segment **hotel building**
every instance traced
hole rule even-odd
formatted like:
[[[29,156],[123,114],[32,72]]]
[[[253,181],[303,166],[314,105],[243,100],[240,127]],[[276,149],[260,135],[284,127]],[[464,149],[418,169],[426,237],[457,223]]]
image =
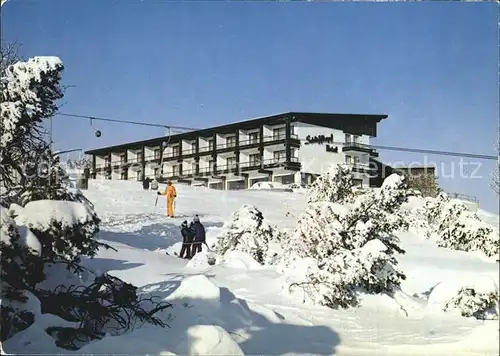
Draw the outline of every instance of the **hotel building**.
[[[132,180],[142,180],[147,177],[156,177],[160,182],[169,179],[175,182],[206,186],[217,189],[240,189],[247,188],[258,181],[273,181],[285,184],[294,183],[310,184],[317,175],[322,173],[332,165],[344,162],[352,166],[357,184],[368,186],[376,171],[370,166],[371,159],[378,157],[378,153],[370,145],[370,138],[376,136],[378,123],[388,115],[380,115],[290,112],[220,126],[91,150],[85,153],[92,156],[91,177],[96,178]]]

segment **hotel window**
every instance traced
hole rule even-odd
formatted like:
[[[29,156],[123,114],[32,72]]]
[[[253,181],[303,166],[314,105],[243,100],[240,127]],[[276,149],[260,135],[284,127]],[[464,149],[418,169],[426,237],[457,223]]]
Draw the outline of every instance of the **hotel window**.
[[[121,164],[126,163],[126,156],[125,155],[121,155],[120,158],[120,162],[123,163]]]
[[[346,155],[345,158],[346,162],[348,165],[352,165],[353,161],[353,157],[348,155]]]
[[[226,161],[227,167],[229,169],[235,168],[236,162],[236,158],[234,157],[228,157]]]
[[[273,129],[273,140],[275,140],[284,139],[286,135],[286,128],[284,127],[280,128]]]
[[[236,143],[236,138],[235,136],[231,136],[226,138],[226,143],[227,147],[235,147]]]
[[[209,167],[210,171],[213,171],[215,164],[215,160],[211,159],[209,161]]]
[[[106,166],[108,166],[110,162],[109,157],[105,157],[104,160],[105,167]]]
[[[249,142],[250,144],[254,144],[259,143],[259,132],[253,132],[255,133],[250,133],[249,136]]]
[[[360,158],[359,156],[355,156],[354,155],[353,160],[354,165],[358,165],[360,162]]]
[[[347,143],[351,143],[352,141],[352,135],[350,134],[345,134],[345,142]]]
[[[137,152],[136,154],[136,158],[137,162],[142,162],[143,158],[142,156],[142,152]]]
[[[160,159],[160,149],[155,149],[154,152],[154,159],[157,160],[155,159]]]
[[[159,168],[155,168],[154,171],[154,177],[157,178],[160,176],[160,170]]]
[[[249,160],[250,166],[256,166],[260,164],[260,154],[250,154],[249,156]]]
[[[208,142],[208,150],[211,151],[213,150],[214,145],[214,141],[213,139],[209,139]]]
[[[179,171],[179,165],[173,165],[172,168],[172,175],[174,176],[178,176],[180,172]]]
[[[282,150],[280,151],[276,151],[273,153],[274,157],[275,164],[277,162],[282,162],[286,160],[286,150]]]
[[[175,145],[177,146],[173,146],[172,149],[172,154],[174,157],[179,155],[180,151],[179,145]]]

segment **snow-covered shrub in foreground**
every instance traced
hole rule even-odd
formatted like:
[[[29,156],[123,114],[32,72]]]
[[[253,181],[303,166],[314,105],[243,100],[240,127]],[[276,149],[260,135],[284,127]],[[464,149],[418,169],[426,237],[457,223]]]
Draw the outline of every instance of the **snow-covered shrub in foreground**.
[[[447,312],[459,314],[465,317],[473,317],[477,319],[485,320],[498,319],[499,313],[499,291],[496,282],[492,279],[486,276],[479,276],[472,280],[464,280],[449,282],[442,282],[435,286],[429,296],[428,302],[430,307],[439,309]]]
[[[345,164],[339,164],[339,165],[331,167],[328,171],[321,175],[312,183],[307,192],[307,203],[322,202],[336,202],[340,203],[350,198],[354,195],[353,188],[353,181],[352,168]]]
[[[25,303],[29,300],[30,293],[26,290],[27,286],[32,288],[44,279],[43,268],[43,263],[39,256],[41,252],[41,247],[39,243],[27,229],[21,230],[10,216],[8,209],[0,206],[0,235],[1,267],[0,274],[1,278],[0,287],[2,300],[1,313],[1,340],[5,340],[16,333],[29,327],[34,322],[34,316]]]
[[[296,229],[286,249],[284,259],[279,266],[285,271],[303,258],[315,261],[310,265],[303,279],[295,279],[290,287],[303,289],[306,299],[332,308],[354,306],[358,304],[356,294],[360,292],[369,293],[392,293],[406,276],[396,268],[397,262],[393,254],[405,252],[398,245],[399,241],[394,235],[395,230],[406,227],[405,216],[398,210],[407,197],[403,176],[391,175],[384,183],[380,191],[368,193],[354,198],[352,203],[341,205],[327,201],[308,204],[306,211],[299,219]]]
[[[270,225],[264,218],[262,212],[254,206],[248,205],[243,205],[239,210],[233,213],[231,218],[223,227],[223,231],[218,237],[213,250],[221,256],[225,255],[229,251],[239,251],[247,253],[252,256],[255,260],[261,264],[272,264],[281,250],[280,243],[283,238],[283,233],[277,230],[275,226]]]
[[[499,237],[498,230],[483,221],[474,213],[468,210],[465,205],[457,202],[449,202],[443,208],[437,228],[438,238],[438,246],[459,250],[468,251],[482,251],[486,256],[490,257],[498,254],[499,250]]]
[[[472,288],[461,288],[457,295],[446,303],[444,309],[445,311],[458,310],[462,316],[469,317],[474,317],[477,319],[498,319],[498,292],[478,293]]]
[[[89,209],[88,206],[79,202],[47,200],[37,200],[27,204],[24,209],[15,220],[29,227],[38,237],[43,247],[43,257],[54,258],[59,257],[63,259],[78,262],[79,256],[84,255],[91,257],[97,253],[99,246],[106,246],[97,242],[96,238],[99,231],[99,225],[100,221],[95,212]]]

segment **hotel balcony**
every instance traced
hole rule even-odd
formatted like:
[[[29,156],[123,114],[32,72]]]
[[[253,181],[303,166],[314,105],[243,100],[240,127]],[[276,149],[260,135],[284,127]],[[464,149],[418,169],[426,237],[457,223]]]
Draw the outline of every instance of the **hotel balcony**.
[[[370,154],[370,156],[374,157],[378,157],[379,153],[369,145],[350,141],[346,141],[343,146],[342,149],[343,152],[355,152],[366,153]]]

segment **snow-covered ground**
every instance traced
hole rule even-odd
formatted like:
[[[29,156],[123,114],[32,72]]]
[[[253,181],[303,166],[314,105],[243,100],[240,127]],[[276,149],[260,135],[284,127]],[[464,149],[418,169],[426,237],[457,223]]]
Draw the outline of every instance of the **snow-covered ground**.
[[[421,299],[413,298],[414,294],[425,295],[440,282],[451,283],[468,279],[491,278],[498,284],[498,264],[478,253],[459,252],[437,247],[435,242],[408,232],[400,235],[406,254],[398,257],[401,269],[408,276],[395,300],[382,296],[364,297],[361,307],[344,310],[332,310],[325,307],[307,306],[282,292],[283,277],[274,270],[238,257],[222,265],[208,266],[195,260],[188,262],[172,255],[180,249],[180,223],[198,214],[207,231],[207,241],[210,245],[231,213],[245,204],[256,205],[270,221],[283,229],[294,229],[297,213],[305,209],[306,203],[304,194],[253,190],[239,191],[218,191],[199,187],[177,186],[176,219],[164,217],[165,202],[161,196],[155,208],[156,193],[143,190],[139,182],[91,181],[90,189],[84,193],[94,204],[102,220],[100,237],[119,251],[102,251],[95,259],[86,261],[86,265],[112,274],[139,287],[140,293],[151,293],[171,301],[175,306],[162,315],[171,328],[147,326],[122,336],[108,337],[85,346],[74,353],[83,354],[119,353],[130,354],[201,354],[223,355],[250,354],[423,355],[499,355],[498,320],[484,321],[463,317],[431,308]],[[54,349],[53,342],[41,340],[37,345],[25,345],[14,337],[3,346],[7,353],[70,353],[66,350]],[[490,224],[498,224],[498,216],[479,211]]]

